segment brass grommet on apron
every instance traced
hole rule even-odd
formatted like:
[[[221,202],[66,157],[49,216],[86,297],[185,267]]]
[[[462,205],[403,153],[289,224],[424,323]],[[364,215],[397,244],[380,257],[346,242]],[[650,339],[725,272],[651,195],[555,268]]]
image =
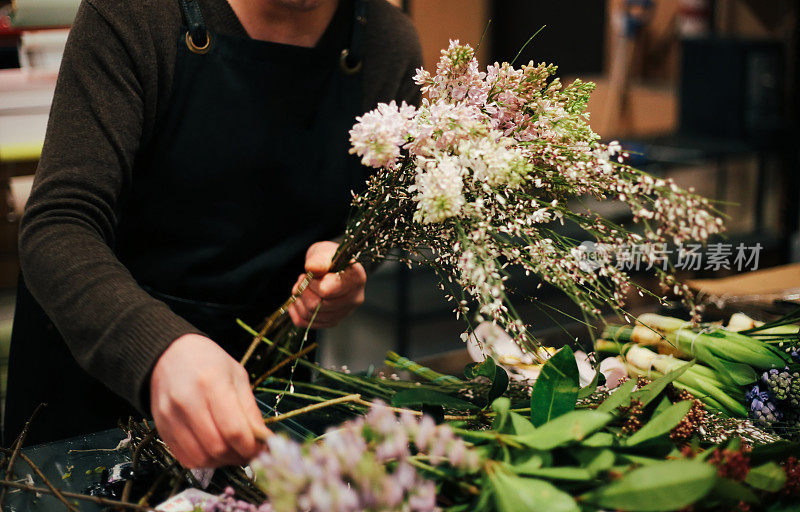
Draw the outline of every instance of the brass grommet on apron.
[[[197,54],[205,54],[210,50],[211,46],[211,36],[208,30],[206,30],[206,40],[204,46],[197,46],[194,42],[189,30],[186,31],[185,38],[186,44],[190,51]]]
[[[360,60],[354,65],[350,65],[347,60],[350,54],[350,50],[346,48],[341,51],[339,63],[340,67],[344,74],[348,75],[352,75],[357,73],[361,70],[362,66],[362,61]]]

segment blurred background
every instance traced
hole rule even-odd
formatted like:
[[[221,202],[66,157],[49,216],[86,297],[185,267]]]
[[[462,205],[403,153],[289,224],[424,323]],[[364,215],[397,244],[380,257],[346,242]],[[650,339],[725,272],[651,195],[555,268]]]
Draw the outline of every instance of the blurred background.
[[[679,185],[720,201],[728,218],[727,244],[761,245],[758,267],[771,269],[764,273],[735,276],[736,268],[701,269],[681,274],[707,297],[731,301],[798,300],[800,291],[800,255],[800,191],[798,127],[798,16],[800,1],[794,0],[498,0],[409,0],[392,2],[409,14],[419,31],[427,69],[433,69],[440,52],[452,38],[478,46],[480,64],[509,61],[539,28],[546,26],[525,48],[517,62],[544,61],[557,64],[563,83],[578,77],[598,84],[589,107],[593,127],[606,140],[618,139],[631,154],[633,164],[655,175],[674,178]],[[16,247],[18,219],[37,165],[60,58],[78,0],[0,0],[0,360],[4,360],[9,338],[18,265]],[[459,335],[463,330],[428,272],[387,263],[370,276],[365,306],[337,328],[324,332],[321,357],[325,365],[346,365],[355,371],[381,365],[385,351],[392,350],[442,369],[463,367],[466,356]],[[522,305],[521,313],[546,344],[559,345],[586,334],[567,318],[554,319],[533,306]],[[537,292],[539,300],[571,312],[566,299],[545,287]],[[612,203],[594,208],[623,223],[629,214]],[[516,279],[513,286],[533,291],[538,283],[531,279]],[[652,303],[631,301],[633,313],[655,307]]]

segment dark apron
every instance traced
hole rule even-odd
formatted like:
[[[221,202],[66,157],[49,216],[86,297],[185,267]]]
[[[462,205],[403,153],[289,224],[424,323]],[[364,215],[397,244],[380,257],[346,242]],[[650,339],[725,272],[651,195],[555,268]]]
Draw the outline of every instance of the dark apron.
[[[305,251],[312,242],[332,238],[343,231],[352,190],[362,185],[366,174],[354,156],[348,154],[348,131],[363,108],[360,71],[365,7],[361,0],[342,0],[328,30],[314,49],[232,37],[207,31],[197,0],[179,0],[187,27],[179,37],[173,91],[152,138],[138,155],[130,189],[125,191],[117,232],[115,252],[143,288],[211,337],[236,358],[242,355],[249,339],[235,323],[236,317],[255,324],[286,299],[297,276],[303,272]],[[113,427],[119,418],[137,414],[132,407],[79,367],[55,327],[21,281],[12,337],[5,423],[5,445],[11,442],[39,402],[49,403],[27,437],[28,445]]]

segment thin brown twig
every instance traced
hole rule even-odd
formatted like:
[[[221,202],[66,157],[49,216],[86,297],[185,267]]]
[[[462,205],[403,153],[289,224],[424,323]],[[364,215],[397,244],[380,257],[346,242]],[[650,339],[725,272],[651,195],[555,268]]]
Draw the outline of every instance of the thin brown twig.
[[[304,278],[300,283],[297,290],[275,311],[267,318],[264,325],[257,336],[255,336],[240,362],[242,366],[246,365],[255,350],[272,326],[302,294],[310,283],[314,276],[312,272],[307,272]]]
[[[270,376],[277,372],[280,368],[293,361],[304,356],[319,346],[316,341],[305,348],[281,361],[261,376],[252,384],[252,388],[254,389]]]
[[[269,424],[277,422],[296,416],[300,415],[320,409],[339,404],[349,402],[354,402],[358,403],[361,397],[358,393],[336,398],[319,403],[313,404],[282,414],[276,416],[272,416],[264,418],[264,423]]]
[[[155,492],[162,484],[167,477],[171,476],[171,472],[172,468],[177,463],[173,463],[170,467],[163,471],[161,473],[156,479],[154,483],[150,487],[146,493],[139,499],[138,504],[140,505],[147,506],[149,505],[148,501],[152,496]]]
[[[151,430],[144,437],[134,451],[132,459],[132,469],[135,473],[139,466],[142,452],[145,448],[157,435],[157,431]],[[132,487],[133,479],[126,481],[121,497],[121,502],[129,502],[130,494]]]
[[[299,285],[297,291],[290,296],[283,304],[266,319],[264,324],[257,335],[253,337],[250,345],[239,363],[244,366],[249,360],[257,347],[265,336],[276,322],[283,317],[288,309],[299,297],[304,291],[314,277],[313,273],[307,272],[304,278]],[[348,255],[344,255],[341,245],[332,258],[330,269],[334,272],[344,270],[352,258]],[[364,240],[368,239],[375,233],[393,219],[393,215],[407,208],[407,205],[401,205],[395,209],[380,222],[372,227],[361,239]],[[351,235],[351,241],[357,234],[361,235],[360,230],[368,223],[362,223],[354,234]],[[357,246],[352,249],[361,250]],[[351,249],[350,253],[355,252]]]
[[[52,493],[58,500],[62,502],[67,509],[72,512],[80,512],[75,506],[68,502],[64,496],[46,477],[39,467],[24,453],[20,452],[19,456],[37,475],[52,492]]]
[[[81,500],[111,507],[122,508],[144,512],[157,512],[153,508],[130,503],[125,503],[110,499],[65,491],[60,492],[66,498]],[[54,495],[50,489],[31,485],[4,479],[0,481],[0,485],[4,488],[10,488],[19,489],[28,492],[39,494]]]
[[[248,477],[242,467],[233,467],[222,468],[222,473],[230,480],[231,484],[235,484],[236,491],[252,503],[258,504],[267,500],[266,496],[255,486],[252,478]]]
[[[16,441],[6,469],[5,479],[9,480],[13,472],[14,465],[33,421],[42,409],[48,405],[45,403],[40,403],[35,409],[25,424]],[[0,509],[2,508],[7,491],[5,486],[0,493]]]

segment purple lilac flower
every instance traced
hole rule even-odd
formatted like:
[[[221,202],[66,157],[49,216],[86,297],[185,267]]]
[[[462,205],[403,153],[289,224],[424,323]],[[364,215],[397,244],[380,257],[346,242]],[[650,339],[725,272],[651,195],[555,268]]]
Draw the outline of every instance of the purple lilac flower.
[[[480,455],[454,434],[449,425],[436,425],[430,417],[418,418],[406,413],[398,417],[390,407],[376,401],[366,416],[355,419],[327,432],[319,442],[300,444],[280,435],[269,437],[267,449],[251,463],[256,475],[256,483],[267,495],[274,512],[302,510],[313,512],[352,512],[364,510],[401,511],[436,511],[435,482],[425,479],[409,461],[415,453],[431,465],[446,464],[465,472],[478,471],[481,461]]]

